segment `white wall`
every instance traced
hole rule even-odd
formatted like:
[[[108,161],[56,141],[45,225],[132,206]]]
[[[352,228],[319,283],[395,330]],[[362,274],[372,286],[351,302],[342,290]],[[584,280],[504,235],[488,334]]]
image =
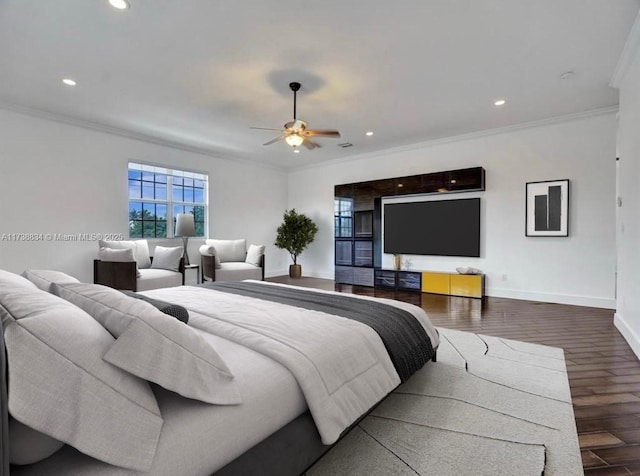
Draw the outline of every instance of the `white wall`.
[[[626,47],[634,47],[635,53],[629,60],[628,66],[619,84],[620,98],[618,141],[619,164],[618,195],[622,201],[622,206],[618,210],[617,232],[618,236],[618,249],[617,310],[614,322],[616,326],[625,337],[636,354],[640,357],[640,186],[640,23],[640,15],[639,15],[631,37]]]
[[[27,233],[126,233],[127,229],[126,167],[128,159],[207,172],[210,178],[210,237],[245,237],[251,242],[267,244],[267,275],[286,274],[289,261],[287,253],[272,246],[285,207],[309,214],[321,228],[314,243],[299,257],[305,275],[333,278],[333,186],[337,184],[483,165],[487,172],[487,191],[476,194],[482,197],[482,258],[411,257],[415,269],[452,270],[457,266],[475,266],[486,272],[488,295],[614,308],[615,236],[614,206],[615,158],[615,118],[612,113],[511,131],[429,143],[423,145],[295,171],[287,175],[279,171],[193,153],[7,111],[0,111],[0,234]],[[92,262],[97,250],[96,242],[4,241],[0,241],[0,268],[19,273],[28,268],[50,268],[62,270],[88,281],[92,279]],[[524,236],[524,186],[527,181],[570,178],[571,182],[570,238],[528,238]],[[191,239],[190,255],[195,257],[201,240]],[[631,301],[636,317],[640,312],[640,303]],[[179,238],[170,242],[178,246]]]
[[[84,281],[92,281],[92,261],[97,255],[97,243],[93,241],[78,242],[34,241],[8,241],[8,234],[25,233],[45,234],[108,233],[122,233],[127,238],[127,164],[129,160],[176,167],[208,173],[210,182],[209,229],[211,238],[245,238],[251,243],[266,244],[266,274],[271,275],[285,274],[287,265],[287,254],[273,246],[276,230],[287,204],[287,181],[285,172],[216,158],[8,111],[0,110],[0,241],[0,268],[19,273],[28,268],[58,269],[69,273]],[[197,250],[203,239],[190,239],[189,253],[193,263],[199,262]],[[179,246],[182,240],[150,240],[151,249],[157,244]]]
[[[410,256],[414,269],[453,271],[458,266],[474,266],[487,274],[487,295],[614,308],[615,277],[615,113],[607,112],[581,118],[520,129],[423,144],[418,147],[407,148],[299,170],[289,174],[289,206],[306,213],[318,223],[320,230],[315,241],[301,256],[304,274],[327,278],[333,278],[333,186],[338,184],[479,166],[486,168],[486,192],[451,195],[448,198],[482,196],[482,213],[481,258],[458,258],[423,256]],[[570,234],[568,238],[524,237],[525,182],[570,178]],[[391,256],[384,256],[383,265],[391,267]]]

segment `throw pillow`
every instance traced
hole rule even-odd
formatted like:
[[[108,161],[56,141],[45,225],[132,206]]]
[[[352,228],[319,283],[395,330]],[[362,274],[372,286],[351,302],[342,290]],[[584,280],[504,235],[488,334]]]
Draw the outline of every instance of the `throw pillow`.
[[[101,247],[99,250],[98,257],[100,261],[111,262],[131,262],[135,261],[134,249],[130,248],[116,249],[115,248]],[[136,276],[140,279],[141,274],[138,268],[138,265],[136,261]]]
[[[156,269],[165,269],[178,272],[181,259],[183,255],[183,247],[168,247],[156,246],[155,248],[153,262],[152,260],[151,268]]]
[[[151,262],[147,240],[124,241],[111,241],[99,240],[99,248],[124,249],[132,249],[134,254],[134,258],[137,263],[138,268],[142,269],[146,269],[151,266]]]
[[[230,262],[244,262],[246,257],[247,248],[246,247],[246,239],[229,240],[207,239],[204,244],[215,247],[217,260],[221,263]],[[216,261],[216,265],[218,265],[218,261]]]
[[[103,247],[99,249],[98,257],[101,261],[118,262],[128,262],[135,261],[134,250],[129,248],[125,249],[116,249]]]
[[[21,275],[33,283],[40,289],[44,291],[50,292],[50,288],[51,284],[59,282],[60,283],[74,282],[77,283],[80,281],[75,278],[62,272],[51,270],[25,270]]]
[[[9,388],[9,411],[15,419],[33,429],[54,439],[68,444],[83,453],[110,464],[139,471],[149,471],[154,458],[163,422],[157,403],[148,383],[106,362],[102,358],[115,342],[114,338],[87,313],[59,297],[39,289],[8,285],[0,282],[0,318],[5,324],[5,340],[11,377]],[[82,285],[79,283],[69,283],[64,285]],[[52,284],[53,288],[64,284]]]
[[[4,285],[12,287],[15,286],[21,287],[25,287],[29,289],[37,289],[37,286],[32,282],[24,277],[17,274],[6,271],[0,269],[0,285]]]
[[[256,245],[250,244],[245,261],[247,263],[251,264],[255,266],[261,266],[261,259],[265,252],[266,247],[263,245]]]
[[[124,290],[120,291],[128,296],[142,300],[152,305],[163,313],[173,317],[186,324],[189,318],[188,310],[182,306],[153,298],[132,291]]]
[[[180,395],[208,403],[225,405],[238,404],[242,402],[232,374],[223,360],[205,339],[193,329],[165,315],[146,302],[132,298],[112,288],[92,284],[77,283],[73,284],[53,284],[53,292],[89,313],[117,339],[104,355],[104,360],[132,374],[157,384]]]

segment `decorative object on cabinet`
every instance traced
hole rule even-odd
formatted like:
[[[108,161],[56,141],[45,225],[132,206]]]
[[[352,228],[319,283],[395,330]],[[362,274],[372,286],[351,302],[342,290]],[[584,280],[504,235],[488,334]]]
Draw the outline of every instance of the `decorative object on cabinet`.
[[[526,227],[525,236],[562,237],[568,237],[569,201],[569,179],[549,181],[532,182],[526,183]]]
[[[289,269],[289,274],[291,278],[301,278],[301,265],[297,264],[297,258],[308,245],[313,241],[318,230],[317,225],[308,217],[301,213],[297,213],[294,208],[289,211],[285,211],[282,224],[278,227],[276,240],[274,244],[279,248],[287,250],[290,254],[293,262]]]
[[[457,267],[456,270],[459,274],[481,274],[481,270],[471,267]]]

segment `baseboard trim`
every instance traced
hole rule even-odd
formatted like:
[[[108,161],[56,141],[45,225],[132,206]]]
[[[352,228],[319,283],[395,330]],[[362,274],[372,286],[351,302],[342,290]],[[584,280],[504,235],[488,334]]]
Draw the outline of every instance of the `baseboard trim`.
[[[282,269],[265,271],[265,277],[268,278],[283,276],[288,275],[289,271],[288,267]]]
[[[334,280],[335,278],[334,274],[318,273],[313,272],[305,273],[304,268],[303,269],[303,276],[316,278]]]
[[[632,350],[640,360],[640,336],[636,332],[617,311],[614,315],[614,325],[622,335],[628,343]]]
[[[616,301],[612,298],[603,298],[573,295],[569,295],[550,293],[533,292],[507,289],[493,288],[485,289],[485,296],[542,302],[608,309],[616,309]],[[312,272],[306,272],[303,266],[303,276],[316,278],[333,280],[335,276],[324,273]],[[278,274],[274,273],[269,273],[269,277],[275,276],[288,275],[288,269]]]
[[[562,304],[590,307],[609,309],[616,309],[616,304],[615,299],[611,298],[605,298],[549,293],[534,292],[506,289],[501,289],[491,288],[485,291],[487,296],[524,300]]]

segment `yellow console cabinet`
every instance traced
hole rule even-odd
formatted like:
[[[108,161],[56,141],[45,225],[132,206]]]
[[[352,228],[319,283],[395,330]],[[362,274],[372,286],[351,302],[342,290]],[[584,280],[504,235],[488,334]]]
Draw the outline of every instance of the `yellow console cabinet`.
[[[449,295],[450,293],[450,273],[430,272],[422,272],[422,292]]]
[[[474,275],[466,274],[468,275],[460,274],[450,274],[450,295],[479,298],[483,297],[483,275],[478,274]]]
[[[429,293],[478,298],[483,298],[483,280],[484,276],[480,274],[474,275],[466,275],[454,273],[434,272],[424,271],[422,274],[422,292]]]

